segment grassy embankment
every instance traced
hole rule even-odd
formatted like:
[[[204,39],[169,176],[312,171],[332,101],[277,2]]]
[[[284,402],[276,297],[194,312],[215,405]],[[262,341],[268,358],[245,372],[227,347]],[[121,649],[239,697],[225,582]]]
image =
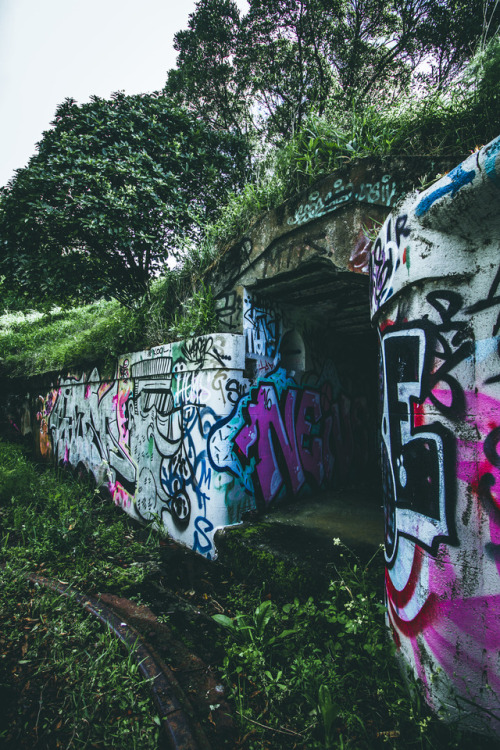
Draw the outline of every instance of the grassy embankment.
[[[0,443],[0,747],[21,750],[40,748],[156,748],[158,744],[158,719],[146,685],[133,658],[122,653],[118,642],[103,625],[86,614],[81,606],[50,591],[29,585],[25,577],[28,572],[36,572],[63,581],[88,592],[111,590],[117,593],[139,583],[144,575],[144,560],[157,549],[158,537],[132,525],[111,503],[102,501],[97,493],[66,476],[39,467],[26,460],[17,446]]]

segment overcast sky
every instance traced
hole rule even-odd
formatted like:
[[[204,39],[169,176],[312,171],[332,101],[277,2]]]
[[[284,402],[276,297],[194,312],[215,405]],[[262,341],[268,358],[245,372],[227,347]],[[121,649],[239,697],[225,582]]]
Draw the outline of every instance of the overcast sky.
[[[57,105],[69,96],[83,103],[93,94],[108,98],[113,91],[122,90],[129,94],[159,90],[165,83],[167,71],[175,65],[176,54],[173,48],[173,35],[187,26],[188,16],[194,10],[195,0],[0,0],[0,187],[8,181],[16,168],[23,167],[35,150],[35,145],[53,118]],[[237,0],[241,10],[247,6],[245,0]]]

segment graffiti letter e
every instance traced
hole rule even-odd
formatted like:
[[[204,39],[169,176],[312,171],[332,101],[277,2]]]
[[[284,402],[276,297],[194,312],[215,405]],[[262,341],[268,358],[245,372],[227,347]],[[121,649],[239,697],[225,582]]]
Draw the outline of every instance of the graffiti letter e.
[[[393,506],[385,509],[391,532],[386,549],[388,563],[395,558],[399,533],[415,541],[431,551],[439,539],[450,539],[450,532],[447,520],[447,508],[450,517],[451,490],[445,479],[445,462],[451,463],[454,457],[453,436],[444,426],[436,422],[422,427],[416,427],[414,421],[414,405],[424,401],[425,397],[422,392],[422,381],[426,374],[426,351],[427,343],[425,331],[416,327],[398,331],[392,331],[383,336],[381,345],[384,382],[382,425],[382,439],[386,454],[386,468],[392,488],[386,488],[386,502]]]

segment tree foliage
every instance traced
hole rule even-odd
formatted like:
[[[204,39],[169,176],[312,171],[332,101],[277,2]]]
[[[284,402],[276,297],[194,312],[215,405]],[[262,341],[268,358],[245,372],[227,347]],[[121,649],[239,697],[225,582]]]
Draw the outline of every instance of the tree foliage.
[[[236,134],[214,130],[160,94],[127,96],[118,92],[109,101],[96,97],[81,106],[69,98],[58,108],[52,128],[44,133],[37,152],[0,193],[0,270],[5,284],[36,301],[48,294],[54,300],[65,300],[72,297],[85,302],[106,294],[130,306],[148,291],[150,280],[164,268],[167,257],[188,242],[198,239],[201,225],[215,215],[228,190],[237,188],[245,177],[246,145]]]
[[[275,140],[286,139],[297,130],[311,110],[321,114],[328,103],[347,111],[407,94],[414,85],[445,87],[472,57],[478,45],[497,33],[500,20],[500,5],[494,0],[313,0],[249,0],[249,12],[241,17],[234,0],[199,0],[186,28],[175,36],[175,46],[178,52],[177,69],[169,73],[165,90],[178,101],[186,104],[213,125],[246,131],[253,130]]]
[[[400,149],[400,132],[411,119],[397,114],[398,104],[416,88],[438,91],[426,121],[431,131],[450,129],[450,107],[441,107],[441,93],[461,72],[478,48],[484,51],[474,59],[479,75],[474,95],[481,105],[492,100],[487,119],[497,111],[499,54],[494,42],[500,28],[499,0],[249,0],[248,12],[242,17],[234,0],[199,0],[186,28],[175,35],[178,67],[170,72],[162,94],[127,96],[120,93],[107,100],[96,98],[80,106],[69,98],[58,109],[51,129],[45,132],[34,157],[0,193],[0,289],[23,296],[18,308],[50,296],[50,301],[91,301],[104,294],[131,306],[149,290],[150,280],[160,274],[169,255],[200,238],[202,227],[217,220],[218,209],[232,191],[240,190],[253,165],[254,181],[242,192],[254,215],[270,206],[267,194],[255,201],[259,179],[272,185],[273,202],[286,193],[282,182],[293,182],[297,188],[317,174],[318,157],[323,169],[332,169],[338,157],[348,158],[365,150],[388,153],[395,143]],[[251,146],[265,143],[268,159],[251,161]],[[285,168],[281,169],[266,146],[279,143]],[[419,150],[430,140],[417,139]],[[389,126],[396,117],[397,133]],[[321,134],[327,121],[328,138]],[[439,109],[447,118],[434,116]]]
[[[169,71],[165,93],[202,116],[204,120],[214,126],[224,129],[233,129],[239,132],[248,132],[249,114],[246,100],[248,89],[241,77],[236,75],[233,60],[236,48],[239,44],[241,25],[239,9],[233,0],[213,0],[209,2],[198,3],[196,12],[190,15],[188,29],[179,31],[175,36],[174,47],[179,52],[177,68]]]

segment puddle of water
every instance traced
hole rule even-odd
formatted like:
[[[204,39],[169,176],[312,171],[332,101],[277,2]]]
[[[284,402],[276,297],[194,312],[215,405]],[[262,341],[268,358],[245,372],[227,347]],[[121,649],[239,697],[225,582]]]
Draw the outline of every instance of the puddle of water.
[[[324,493],[303,499],[301,503],[294,503],[266,516],[266,521],[310,529],[327,537],[333,538],[338,537],[344,544],[355,543],[371,544],[375,547],[384,542],[384,523],[381,497],[377,494],[373,495],[367,490],[356,488]]]

